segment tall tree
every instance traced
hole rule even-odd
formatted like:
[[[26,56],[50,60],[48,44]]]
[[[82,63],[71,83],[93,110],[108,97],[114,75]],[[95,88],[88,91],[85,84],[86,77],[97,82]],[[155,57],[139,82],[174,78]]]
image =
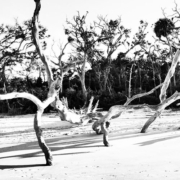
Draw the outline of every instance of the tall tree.
[[[33,14],[32,23],[32,38],[38,54],[46,69],[48,81],[49,91],[47,97],[47,99],[43,102],[33,95],[29,93],[21,92],[14,92],[0,95],[0,100],[12,99],[17,98],[24,98],[28,99],[34,103],[37,107],[37,111],[34,118],[34,127],[38,141],[39,145],[41,148],[45,156],[46,161],[46,165],[52,165],[52,154],[50,149],[47,145],[43,137],[43,132],[41,126],[41,117],[46,107],[50,105],[54,107],[59,113],[61,119],[64,120],[74,123],[82,124],[88,122],[88,120],[80,114],[75,113],[74,111],[70,111],[66,105],[66,103],[61,101],[59,98],[60,84],[60,79],[58,79],[54,80],[52,70],[49,64],[49,60],[47,58],[44,53],[43,46],[41,42],[41,40],[39,32],[39,15],[41,7],[41,0],[34,0],[35,2],[35,9]],[[87,112],[89,113],[89,109]]]
[[[73,43],[71,43],[75,49],[75,54],[72,60],[79,65],[76,69],[77,72],[81,83],[81,85],[83,97],[85,104],[87,103],[87,91],[85,83],[85,79],[86,67],[88,60],[93,57],[94,52],[93,52],[96,40],[95,39],[95,34],[93,30],[93,27],[87,28],[86,20],[88,12],[84,15],[82,17],[78,11],[78,15],[73,17],[73,22],[67,21],[68,28],[65,29],[65,33],[68,37],[68,41]]]

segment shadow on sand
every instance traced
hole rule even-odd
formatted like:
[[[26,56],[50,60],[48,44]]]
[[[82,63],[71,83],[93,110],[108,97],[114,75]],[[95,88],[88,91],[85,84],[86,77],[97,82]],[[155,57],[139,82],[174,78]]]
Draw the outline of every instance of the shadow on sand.
[[[83,135],[77,135],[65,137],[59,137],[48,139],[46,139],[46,142],[51,150],[54,156],[69,155],[73,155],[85,153],[91,153],[92,151],[93,150],[89,148],[108,148],[103,145],[102,140],[102,135],[90,134],[87,134]],[[13,157],[22,158],[37,157],[44,156],[36,140],[35,142],[29,142],[22,144],[9,147],[0,148],[0,153],[3,153],[15,151],[14,155],[0,155],[0,159],[13,158]],[[174,134],[170,135],[166,132],[155,132],[143,134],[137,132],[135,133],[130,133],[122,134],[114,133],[110,134],[110,142],[116,140],[126,139],[131,138],[135,138],[143,136],[149,136],[157,134],[161,134],[162,135],[164,133],[164,137],[159,138],[147,141],[142,142],[134,145],[136,145],[143,146],[152,144],[171,139],[180,137],[179,133]],[[41,166],[45,166],[45,164],[35,164],[31,165],[0,165],[0,169],[22,168],[34,167]],[[21,151],[25,150],[23,151],[30,150],[35,150],[35,152],[27,153],[29,152],[27,152],[23,154],[16,154],[16,152]],[[58,150],[65,150],[67,149],[72,149],[72,152],[65,153]]]
[[[8,169],[21,168],[30,168],[35,167],[46,166],[46,164],[34,164],[30,165],[0,165],[0,169],[4,170],[2,169]]]
[[[157,138],[152,140],[146,141],[136,144],[136,145],[143,146],[151,145],[156,143],[164,141],[169,140],[176,138],[180,138],[180,134],[176,135],[166,136],[165,137]]]

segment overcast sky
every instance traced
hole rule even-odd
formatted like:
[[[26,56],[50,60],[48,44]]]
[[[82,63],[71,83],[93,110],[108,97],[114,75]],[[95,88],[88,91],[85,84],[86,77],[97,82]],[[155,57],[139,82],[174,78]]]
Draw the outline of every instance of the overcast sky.
[[[67,17],[70,21],[73,16],[77,14],[78,10],[81,14],[85,14],[87,10],[89,12],[88,19],[90,22],[96,19],[98,15],[106,15],[110,19],[115,19],[121,16],[123,25],[135,31],[138,27],[140,19],[145,20],[151,24],[155,22],[160,18],[163,17],[161,8],[165,8],[167,13],[172,12],[171,10],[174,6],[174,0],[42,0],[42,6],[40,14],[40,23],[48,29],[50,34],[55,38],[63,40],[65,36],[64,35],[63,26],[65,23]],[[17,17],[19,22],[26,20],[31,18],[34,10],[35,6],[34,0],[0,0],[1,9],[0,14],[0,23],[8,24],[12,24],[16,21],[13,20]],[[176,1],[180,9],[180,2]]]

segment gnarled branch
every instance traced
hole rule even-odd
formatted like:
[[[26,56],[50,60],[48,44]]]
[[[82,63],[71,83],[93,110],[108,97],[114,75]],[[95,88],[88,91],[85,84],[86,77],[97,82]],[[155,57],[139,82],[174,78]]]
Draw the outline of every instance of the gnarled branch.
[[[39,54],[42,61],[46,68],[47,75],[48,77],[48,82],[50,86],[51,82],[53,82],[53,75],[49,65],[49,63],[42,49],[40,44],[39,33],[38,20],[39,12],[41,8],[41,0],[35,0],[36,6],[32,20],[32,32],[34,43],[36,47],[38,54]]]
[[[43,104],[38,98],[33,95],[32,94],[23,92],[24,93],[16,92],[11,92],[13,93],[4,94],[0,94],[0,100],[4,100],[18,98],[23,98],[27,99],[31,101],[39,108],[43,108]]]

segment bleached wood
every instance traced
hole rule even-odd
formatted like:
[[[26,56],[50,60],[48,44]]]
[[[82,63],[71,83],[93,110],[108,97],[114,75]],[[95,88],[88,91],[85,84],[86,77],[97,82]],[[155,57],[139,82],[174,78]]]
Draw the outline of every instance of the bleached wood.
[[[179,99],[179,93],[177,92],[175,92],[172,96],[167,99],[166,98],[166,92],[169,85],[170,81],[174,74],[175,70],[177,64],[180,59],[180,50],[177,50],[177,51],[173,60],[171,66],[163,83],[163,85],[161,89],[160,96],[159,95],[160,101],[161,102],[158,106],[157,112],[152,116],[154,117],[150,117],[146,123],[144,125],[141,131],[143,133],[145,133],[150,125],[156,120],[158,116],[156,115],[160,115],[165,108],[169,105],[175,101]]]
[[[101,124],[111,120],[112,119],[119,117],[122,113],[128,110],[144,109],[155,110],[156,110],[156,104],[155,106],[151,105],[144,104],[138,105],[129,105],[132,101],[138,98],[146,96],[153,93],[156,90],[162,86],[164,84],[161,84],[151,90],[147,92],[135,95],[132,97],[127,99],[126,103],[124,105],[120,105],[112,106],[109,110],[107,114],[99,120],[98,120],[92,125],[92,129],[98,133],[98,132],[102,132],[99,129]]]
[[[128,94],[128,98],[132,97],[131,96],[132,86],[131,87],[132,77],[132,72],[134,64],[132,64],[130,70],[129,83]]]
[[[167,99],[166,99],[161,103],[157,106],[157,110],[154,114],[154,115],[150,117],[146,123],[144,125],[141,131],[141,133],[145,133],[150,125],[159,117],[164,109],[171,104],[177,100],[180,99],[180,94],[179,92],[175,92],[172,96]]]
[[[35,96],[29,93],[21,92],[23,93],[17,92],[11,92],[13,93],[4,94],[0,94],[0,100],[14,99],[17,98],[24,98],[29,100],[33,102],[38,108],[42,108],[43,107],[43,103]]]
[[[180,50],[177,50],[177,51],[171,65],[171,67],[168,72],[164,81],[163,85],[161,89],[160,95],[159,97],[161,102],[163,102],[166,98],[166,92],[169,85],[170,81],[174,74],[175,70],[177,64],[180,59]]]
[[[45,156],[46,161],[46,165],[52,165],[52,161],[53,159],[52,154],[50,149],[47,145],[45,141],[43,136],[43,132],[41,126],[41,119],[43,112],[42,110],[38,110],[37,113],[34,118],[34,129],[36,133],[36,138],[37,136],[39,146],[40,146]]]
[[[32,33],[34,41],[34,43],[36,47],[38,53],[46,69],[47,74],[48,78],[49,85],[50,85],[52,81],[53,83],[53,75],[51,69],[49,65],[49,63],[43,51],[40,43],[39,34],[39,29],[38,25],[39,25],[38,19],[39,15],[39,12],[41,8],[41,0],[36,0],[35,2],[36,6],[34,12],[34,14],[32,20]]]
[[[140,98],[148,95],[153,93],[153,92],[162,86],[164,84],[160,84],[151,90],[147,92],[138,94],[133,96],[132,97],[127,99],[126,103],[123,105],[125,106],[129,105],[132,101],[138,98]]]

